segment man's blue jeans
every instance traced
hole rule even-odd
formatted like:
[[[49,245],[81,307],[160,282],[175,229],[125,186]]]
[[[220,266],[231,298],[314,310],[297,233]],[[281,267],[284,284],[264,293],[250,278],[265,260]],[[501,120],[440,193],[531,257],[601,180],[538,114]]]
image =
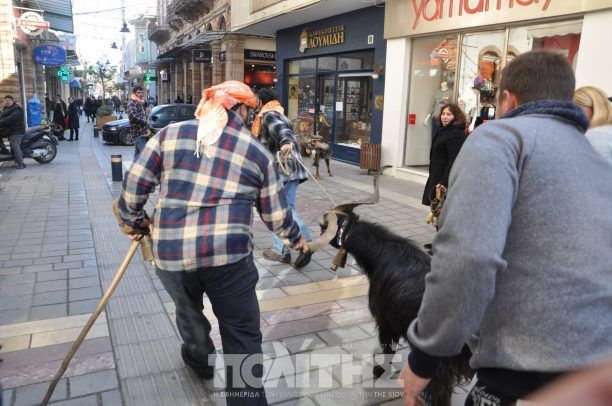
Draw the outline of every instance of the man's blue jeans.
[[[295,208],[295,204],[297,191],[299,185],[299,181],[295,180],[287,183],[284,188],[285,197],[288,204],[291,210],[292,216],[294,220],[298,225],[306,241],[311,241],[312,239],[308,229],[304,222],[300,218]],[[273,249],[277,254],[282,255],[284,250],[284,245],[281,239],[274,234],[273,235]]]
[[[140,154],[148,141],[148,137],[139,136],[134,139],[135,152],[134,156],[134,160],[137,160]]]
[[[251,254],[238,262],[222,266],[203,268],[190,272],[180,271],[176,272],[157,270],[156,274],[175,303],[177,327],[184,343],[181,352],[185,363],[195,370],[210,367],[209,356],[214,354],[215,347],[210,337],[211,325],[203,313],[203,295],[205,292],[211,303],[212,309],[218,320],[224,355],[226,362],[226,391],[230,394],[226,399],[227,406],[249,405],[266,406],[267,402],[261,379],[263,375],[262,334],[260,328],[260,312],[255,289],[259,276]],[[233,374],[239,373],[241,362],[245,360],[253,365],[249,379],[250,384],[234,381]],[[254,380],[258,385],[252,385]]]

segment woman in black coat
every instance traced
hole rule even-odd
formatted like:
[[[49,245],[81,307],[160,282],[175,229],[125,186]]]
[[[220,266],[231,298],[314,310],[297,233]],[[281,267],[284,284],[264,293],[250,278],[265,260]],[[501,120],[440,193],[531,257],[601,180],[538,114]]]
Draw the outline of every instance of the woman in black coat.
[[[53,123],[57,125],[59,129],[55,134],[58,138],[58,140],[62,141],[66,140],[64,137],[64,129],[65,131],[64,123],[64,119],[67,114],[67,108],[65,102],[62,101],[59,96],[55,96],[55,103],[53,117]]]
[[[73,137],[76,133],[76,140],[79,141],[79,109],[77,104],[72,97],[69,98],[68,115],[68,126],[70,130],[70,137],[67,141],[73,141]]]
[[[432,143],[430,154],[429,177],[426,184],[422,200],[422,204],[429,206],[436,193],[436,186],[441,185],[444,189],[448,189],[448,181],[450,172],[453,164],[466,138],[466,120],[465,115],[459,107],[455,104],[447,104],[442,109],[440,115],[440,126]]]

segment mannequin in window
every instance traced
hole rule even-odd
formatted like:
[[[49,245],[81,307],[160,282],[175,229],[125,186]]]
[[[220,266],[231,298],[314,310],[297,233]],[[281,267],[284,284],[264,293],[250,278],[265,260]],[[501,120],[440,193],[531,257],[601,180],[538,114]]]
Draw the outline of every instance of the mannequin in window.
[[[432,104],[430,112],[426,117],[423,123],[426,127],[432,122],[432,138],[435,137],[436,132],[439,125],[439,117],[441,110],[443,106],[450,103],[452,98],[453,90],[449,87],[447,82],[443,81],[440,85],[440,89],[437,91]]]

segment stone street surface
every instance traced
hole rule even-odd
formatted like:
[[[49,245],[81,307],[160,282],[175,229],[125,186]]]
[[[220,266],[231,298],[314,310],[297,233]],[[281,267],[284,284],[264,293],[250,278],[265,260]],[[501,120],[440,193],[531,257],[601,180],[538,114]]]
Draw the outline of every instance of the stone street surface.
[[[130,244],[118,228],[110,207],[120,190],[120,183],[111,181],[110,154],[122,154],[125,167],[130,163],[134,147],[112,146],[93,136],[92,125],[82,120],[80,142],[60,142],[57,160],[45,166],[26,159],[27,168],[17,172],[9,162],[0,167],[0,335],[2,365],[0,369],[4,406],[38,405],[64,357],[110,283]],[[346,267],[335,272],[328,270],[336,251],[331,247],[315,254],[310,264],[301,270],[263,259],[262,252],[271,245],[271,237],[257,217],[254,235],[254,254],[260,277],[257,289],[260,305],[267,368],[266,385],[269,403],[287,405],[318,405],[401,404],[401,389],[393,379],[373,381],[371,365],[377,342],[373,321],[367,307],[367,281],[350,257]],[[222,362],[219,356],[216,380],[204,382],[183,365],[180,355],[180,340],[174,319],[175,307],[151,268],[137,254],[105,309],[83,343],[57,387],[51,402],[55,405],[189,405],[223,404]],[[356,210],[364,218],[381,224],[419,243],[430,242],[434,229],[423,222],[427,211],[419,202],[423,186],[385,176],[381,180],[381,200],[377,206],[363,206]],[[328,177],[323,169],[321,183],[338,203],[365,197],[372,191],[372,179],[356,167],[332,161],[333,177]],[[298,189],[298,211],[316,236],[322,212],[332,205],[312,179]],[[221,350],[219,329],[209,303],[205,298],[205,312],[213,326],[213,340]],[[456,395],[453,404],[462,404],[463,393]],[[398,355],[397,368],[402,362]]]

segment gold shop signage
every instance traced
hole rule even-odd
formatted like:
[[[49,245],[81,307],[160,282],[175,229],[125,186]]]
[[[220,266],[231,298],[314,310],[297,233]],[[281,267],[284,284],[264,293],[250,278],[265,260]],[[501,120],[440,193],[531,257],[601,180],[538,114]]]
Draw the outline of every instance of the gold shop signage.
[[[344,25],[337,26],[310,31],[309,28],[305,28],[300,35],[300,52],[304,52],[309,48],[314,48],[341,44],[345,42],[345,29]]]

